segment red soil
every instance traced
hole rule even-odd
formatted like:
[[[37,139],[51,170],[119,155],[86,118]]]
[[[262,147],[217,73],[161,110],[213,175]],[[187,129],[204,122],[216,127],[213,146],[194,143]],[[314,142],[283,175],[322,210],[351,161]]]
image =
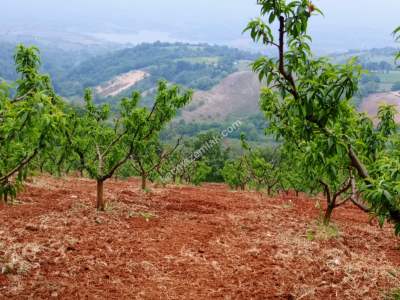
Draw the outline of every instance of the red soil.
[[[381,229],[375,223],[370,225],[368,216],[350,205],[337,210],[332,217],[339,230],[338,236],[325,240],[316,222],[319,212],[313,200],[290,197],[271,199],[254,192],[231,192],[223,185],[206,185],[202,187],[187,187],[154,188],[148,193],[139,192],[137,180],[121,181],[109,181],[106,185],[106,196],[112,202],[106,213],[95,212],[95,185],[93,181],[82,179],[59,179],[40,177],[33,180],[19,197],[20,204],[0,208],[0,269],[0,299],[244,299],[380,299],[387,291],[399,285],[399,273],[400,258],[397,239],[393,235],[393,228],[388,225]]]

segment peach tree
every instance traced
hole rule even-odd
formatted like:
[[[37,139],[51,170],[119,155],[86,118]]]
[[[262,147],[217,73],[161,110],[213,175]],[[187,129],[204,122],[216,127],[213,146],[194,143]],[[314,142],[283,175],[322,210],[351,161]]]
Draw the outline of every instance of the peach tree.
[[[112,119],[110,106],[106,104],[102,105],[94,104],[91,93],[88,89],[85,94],[85,106],[82,112],[74,112],[70,117],[72,125],[67,134],[70,146],[78,156],[82,168],[86,170],[90,177],[95,179],[97,183],[97,209],[101,211],[105,210],[106,204],[104,197],[104,182],[111,178],[119,168],[128,162],[137,152],[139,146],[145,147],[165,126],[176,114],[176,112],[190,101],[192,95],[191,91],[182,92],[178,86],[169,86],[162,80],[158,85],[154,103],[151,109],[139,106],[140,94],[135,92],[129,97],[121,100],[118,110]]]
[[[315,14],[322,14],[309,0],[286,1],[280,0],[257,0],[262,9],[260,18],[250,21],[245,31],[249,32],[252,39],[256,42],[260,42],[267,47],[275,49],[277,54],[275,57],[261,57],[253,63],[253,68],[267,85],[261,92],[262,109],[270,123],[270,130],[277,138],[297,144],[305,143],[310,148],[305,159],[313,162],[318,169],[317,176],[332,181],[328,184],[337,187],[343,185],[342,176],[334,176],[348,170],[362,182],[365,196],[371,206],[372,211],[383,219],[388,219],[396,223],[396,232],[400,232],[400,214],[399,195],[391,186],[398,184],[395,178],[382,176],[376,171],[370,171],[382,168],[381,162],[375,166],[370,165],[363,155],[366,151],[367,145],[360,136],[359,124],[360,114],[356,112],[351,102],[358,89],[358,84],[362,71],[354,59],[345,64],[339,65],[332,64],[328,59],[314,57],[311,51],[311,38],[308,34],[309,19]]]
[[[226,161],[222,173],[225,182],[233,189],[238,189],[245,190],[247,185],[250,180],[250,175],[248,170],[246,166],[246,162],[244,157],[240,157],[236,159],[230,159]]]
[[[58,133],[63,121],[62,101],[54,92],[49,77],[39,72],[40,63],[39,50],[34,47],[27,48],[19,44],[15,56],[15,63],[19,78],[14,85],[9,85],[4,82],[0,84],[0,197],[7,201],[9,196],[15,197],[20,186],[27,174],[27,170],[32,162],[38,155]]]

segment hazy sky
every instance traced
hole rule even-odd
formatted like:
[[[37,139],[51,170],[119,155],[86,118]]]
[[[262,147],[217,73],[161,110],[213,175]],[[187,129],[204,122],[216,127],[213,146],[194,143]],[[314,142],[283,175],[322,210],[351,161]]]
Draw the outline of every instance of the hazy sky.
[[[259,11],[255,0],[67,0],[3,0],[2,7],[2,16],[0,20],[1,32],[24,31],[33,31],[37,33],[45,31],[66,31],[83,33],[97,33],[99,37],[126,42],[136,42],[142,40],[163,39],[202,41],[235,44],[248,43],[248,37],[240,34],[242,30],[250,18],[257,16]],[[324,11],[325,17],[315,18],[311,27],[316,47],[325,50],[376,47],[381,47],[393,44],[391,34],[394,28],[400,24],[400,0],[315,0],[316,4]],[[133,34],[143,31],[138,35]]]

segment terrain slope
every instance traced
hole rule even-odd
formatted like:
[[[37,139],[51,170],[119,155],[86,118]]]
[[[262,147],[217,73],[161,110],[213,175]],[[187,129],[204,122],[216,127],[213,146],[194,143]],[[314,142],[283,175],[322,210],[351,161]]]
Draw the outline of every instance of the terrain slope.
[[[111,201],[106,213],[95,212],[95,182],[87,179],[38,177],[29,182],[14,206],[0,206],[0,299],[312,299],[378,299],[399,283],[400,258],[397,239],[393,235],[393,228],[389,225],[380,230],[375,221],[369,222],[369,217],[352,206],[337,209],[333,217],[338,229],[338,233],[322,234],[315,223],[320,213],[314,200],[289,195],[270,198],[255,192],[232,192],[226,186],[209,184],[202,187],[172,186],[165,188],[152,187],[150,192],[143,193],[138,189],[139,181],[135,179],[124,181],[108,181],[105,196]]]
[[[232,74],[222,80],[223,81],[209,91],[199,91],[195,93],[193,101],[188,108],[184,110],[182,115],[185,121],[199,121],[224,120],[228,117],[233,116],[239,116],[241,117],[259,112],[259,106],[260,84],[257,75],[250,71],[240,71]]]
[[[365,112],[370,116],[374,118],[377,114],[380,105],[384,104],[393,105],[396,107],[397,111],[399,111],[400,113],[400,91],[395,92],[393,91],[394,92],[381,93],[373,94],[367,97],[363,102],[361,106],[361,111]],[[399,124],[400,122],[400,114],[397,114],[396,120]]]

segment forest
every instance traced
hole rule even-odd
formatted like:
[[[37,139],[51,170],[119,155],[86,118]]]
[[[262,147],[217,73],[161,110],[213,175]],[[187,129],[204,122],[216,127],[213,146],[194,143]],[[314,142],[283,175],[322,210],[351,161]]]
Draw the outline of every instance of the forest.
[[[309,20],[323,12],[307,0],[285,1],[259,0],[260,17],[249,22],[243,32],[270,55],[254,54],[223,46],[162,43],[146,44],[90,57],[83,52],[72,66],[67,54],[55,66],[48,62],[37,47],[20,45],[15,49],[7,48],[0,58],[0,89],[0,212],[4,224],[0,229],[0,294],[7,298],[46,298],[70,295],[105,298],[100,289],[110,298],[158,299],[170,294],[173,299],[212,299],[224,296],[241,299],[369,299],[400,299],[398,238],[400,231],[400,137],[397,106],[382,103],[374,119],[358,110],[363,97],[378,91],[400,90],[396,77],[400,52],[391,48],[349,52],[324,57],[313,55]],[[259,112],[244,118],[204,123],[186,122],[179,115],[192,102],[195,90],[208,90],[237,69],[240,61],[251,61],[249,68],[257,75],[261,84]],[[148,72],[149,76],[120,95],[110,98],[96,97],[95,87],[118,75],[139,69]],[[204,279],[192,278],[196,284],[185,282],[187,269],[199,272]],[[15,71],[5,61],[12,51]],[[393,39],[400,42],[400,27],[393,31]],[[30,247],[24,242],[24,232],[28,232]],[[15,288],[16,281],[24,282],[24,289]],[[296,277],[283,274],[294,268]],[[100,290],[87,282],[97,281]],[[6,231],[15,233],[19,238],[13,239]],[[72,96],[80,101],[65,100]],[[320,285],[312,285],[316,277]],[[123,269],[128,279],[120,275]]]
[[[193,45],[181,43],[165,43],[157,42],[150,44],[146,43],[130,48],[119,50],[96,49],[83,51],[81,49],[73,51],[64,50],[62,54],[62,60],[59,59],[60,53],[59,49],[48,46],[44,49],[46,54],[43,60],[42,71],[51,75],[53,79],[55,91],[65,97],[80,96],[85,88],[93,88],[121,74],[140,69],[149,72],[151,76],[134,88],[143,92],[156,86],[157,82],[160,78],[195,89],[208,90],[223,78],[237,69],[237,63],[242,60],[252,61],[258,55],[225,46],[213,46],[206,44]],[[0,47],[3,51],[0,55],[2,67],[0,73],[0,77],[7,79],[15,79],[17,75],[12,63],[14,48],[11,43],[2,43]]]

